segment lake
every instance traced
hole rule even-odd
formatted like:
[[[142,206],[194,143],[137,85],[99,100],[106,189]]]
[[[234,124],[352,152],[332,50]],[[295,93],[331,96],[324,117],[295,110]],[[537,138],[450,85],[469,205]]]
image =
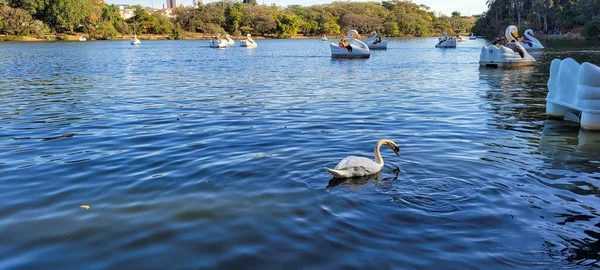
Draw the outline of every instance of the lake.
[[[545,117],[545,100],[551,59],[571,57],[600,65],[599,44],[581,41],[547,42],[545,51],[532,53],[538,61],[534,67],[507,70],[479,68],[480,47],[488,42],[481,39],[459,43],[457,49],[435,49],[436,38],[390,39],[388,51],[373,51],[370,59],[331,59],[328,44],[317,39],[297,40],[257,40],[259,48],[210,49],[207,41],[142,41],[142,47],[130,46],[127,41],[52,43],[0,43],[0,269],[130,269],[137,268],[192,269],[203,268],[384,269],[403,268],[504,269],[511,268],[534,269],[600,266],[600,188],[600,132],[579,131],[579,127]],[[393,140],[400,146],[400,158],[387,148],[381,148],[386,167],[377,176],[349,181],[336,181],[324,170],[350,154],[372,158],[376,141],[384,138]]]

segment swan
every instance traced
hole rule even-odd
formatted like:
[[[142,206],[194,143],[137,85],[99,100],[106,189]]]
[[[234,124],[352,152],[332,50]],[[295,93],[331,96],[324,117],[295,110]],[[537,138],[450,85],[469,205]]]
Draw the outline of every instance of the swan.
[[[347,38],[346,40],[349,46],[345,47],[332,43],[330,43],[330,47],[332,55],[332,58],[370,58],[370,50],[368,46],[362,41],[358,39],[354,38],[354,35],[358,36],[358,32],[355,30],[349,30],[347,33]]]
[[[375,161],[362,157],[350,156],[345,158],[338,163],[334,169],[326,168],[326,171],[333,175],[334,178],[341,178],[362,177],[374,174],[380,172],[384,165],[383,159],[380,153],[380,148],[383,144],[391,149],[399,156],[399,147],[392,140],[383,139],[378,141],[374,149]]]
[[[534,37],[533,38],[534,33],[532,29],[527,29],[524,33],[525,38],[529,41],[525,42],[520,42],[522,46],[529,50],[534,49],[542,49],[544,48],[539,40]]]
[[[226,34],[225,39],[226,37],[227,42],[226,42],[228,46],[230,46],[235,45],[235,41],[231,38],[229,34]]]
[[[322,35],[324,36],[320,39],[323,41],[327,41],[328,40],[326,36],[327,35]]]

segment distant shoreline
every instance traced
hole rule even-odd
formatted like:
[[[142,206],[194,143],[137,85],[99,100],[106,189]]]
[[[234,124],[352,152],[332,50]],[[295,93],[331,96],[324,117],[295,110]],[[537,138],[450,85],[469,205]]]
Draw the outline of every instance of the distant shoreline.
[[[71,33],[69,34],[62,34],[39,36],[40,37],[32,36],[12,36],[0,35],[0,42],[43,42],[66,41],[68,42],[73,41],[78,41],[80,36],[86,37],[87,41],[96,41],[96,39],[90,39],[89,35],[85,33]],[[188,32],[183,35],[183,40],[211,40],[216,36],[213,34],[191,33]],[[139,40],[170,40],[169,35],[142,34],[137,36]],[[123,35],[105,41],[119,41],[130,40],[134,35]],[[319,39],[323,36],[309,36],[297,35],[290,38],[291,39]],[[253,34],[252,38],[257,40],[276,39],[276,35],[260,36],[254,36]],[[336,34],[338,35],[327,36],[327,38],[334,39],[339,39],[346,36],[342,34]],[[237,40],[244,40],[245,36],[231,36],[232,39]],[[368,34],[363,34],[361,38],[367,38]],[[408,36],[403,38],[409,38],[414,36]],[[435,37],[438,35],[428,36],[431,37]],[[466,35],[462,36],[466,38]]]

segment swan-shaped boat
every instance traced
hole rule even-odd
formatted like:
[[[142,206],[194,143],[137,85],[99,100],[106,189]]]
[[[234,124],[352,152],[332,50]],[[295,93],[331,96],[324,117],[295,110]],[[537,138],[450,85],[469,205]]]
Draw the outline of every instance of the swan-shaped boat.
[[[323,41],[328,41],[327,37],[325,36],[327,35],[322,35],[324,36],[320,39]]]
[[[387,48],[387,40],[382,41],[380,35],[379,37],[376,31],[372,31],[370,37],[366,40],[365,41],[370,50],[386,50]]]
[[[330,46],[332,58],[370,58],[370,50],[368,46],[362,41],[358,39],[354,38],[354,34],[358,36],[358,32],[355,30],[351,30],[347,32],[347,39],[342,39],[339,45],[333,44],[335,43],[330,43]],[[342,44],[343,40],[348,44]]]
[[[534,33],[532,29],[527,29],[524,33],[525,38],[526,40],[518,42],[522,45],[522,46],[528,50],[536,50],[543,49],[544,47],[539,40],[534,37],[533,38]]]
[[[81,41],[86,41],[87,39],[88,38],[84,37],[81,35],[78,40]]]
[[[392,149],[399,157],[399,147],[392,140],[383,139],[378,141],[374,149],[375,157],[375,161],[362,157],[350,156],[345,158],[338,163],[334,169],[325,168],[327,172],[333,175],[334,178],[343,178],[362,177],[375,174],[380,172],[384,165],[383,159],[380,153],[381,146],[384,145]]]
[[[457,42],[462,42],[465,40],[461,37],[463,36],[457,35],[456,38]]]
[[[209,47],[212,48],[225,48],[229,45],[227,45],[227,41],[225,40],[220,39],[220,33],[218,33],[214,39],[209,42]]]
[[[448,34],[445,30],[443,33],[444,36],[438,38],[438,43],[434,46],[437,48],[456,48],[456,40],[453,38],[448,36]]]
[[[241,47],[257,47],[257,43],[252,39],[250,34],[247,34],[246,37],[246,39],[241,41],[240,44]]]
[[[130,40],[130,44],[133,45],[141,45],[141,41],[138,39],[136,34],[134,34],[134,37]]]
[[[226,43],[228,46],[232,46],[235,45],[235,41],[231,38],[229,34],[226,34],[225,39],[226,37]]]
[[[480,66],[489,67],[507,67],[530,66],[535,64],[536,60],[517,42],[515,44],[515,50],[509,48],[502,45],[496,47],[495,45],[483,46],[480,55]],[[508,41],[515,40],[518,35],[518,30],[516,26],[510,24],[505,31],[505,37]]]
[[[469,38],[469,40],[475,40],[478,38],[475,36],[474,35],[472,32]]]
[[[546,114],[553,117],[568,118],[575,118],[574,120],[579,122],[583,129],[594,130],[600,130],[600,67],[587,62],[580,64],[570,57],[564,60],[556,59],[553,60],[550,67],[550,77],[548,81],[548,94],[546,100]]]

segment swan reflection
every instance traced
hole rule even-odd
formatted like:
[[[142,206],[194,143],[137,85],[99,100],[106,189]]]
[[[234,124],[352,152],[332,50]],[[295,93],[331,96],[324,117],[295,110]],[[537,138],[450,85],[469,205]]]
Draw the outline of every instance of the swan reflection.
[[[389,183],[394,181],[398,178],[400,171],[400,167],[394,166],[396,167],[391,170],[392,176],[381,179],[381,172],[371,175],[362,177],[344,178],[331,178],[326,188],[332,188],[338,186],[347,186],[351,190],[355,190],[353,191],[359,190],[367,186],[367,185],[371,180],[375,180],[375,184]]]

